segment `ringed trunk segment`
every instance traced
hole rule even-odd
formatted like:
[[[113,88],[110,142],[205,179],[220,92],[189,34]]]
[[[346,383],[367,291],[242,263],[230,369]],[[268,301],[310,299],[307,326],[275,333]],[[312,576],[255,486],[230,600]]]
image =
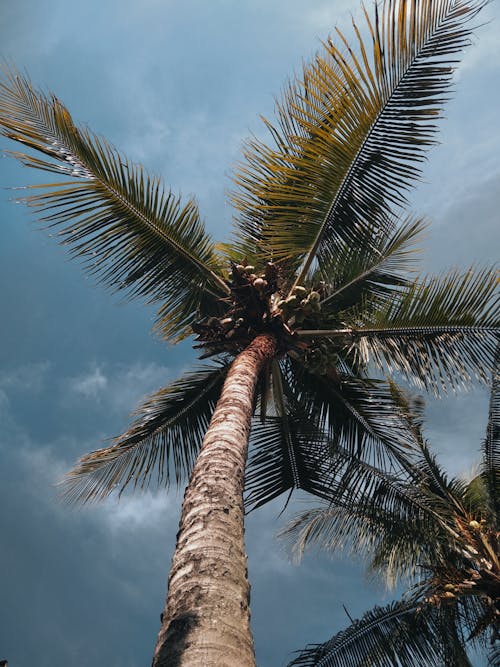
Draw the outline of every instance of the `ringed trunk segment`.
[[[227,376],[184,497],[176,548],[169,576],[168,593],[152,665],[158,667],[255,667],[253,641],[250,629],[249,587],[244,539],[244,511],[243,502],[244,474],[256,382],[263,365],[275,356],[278,343],[272,334],[260,334],[235,359]]]

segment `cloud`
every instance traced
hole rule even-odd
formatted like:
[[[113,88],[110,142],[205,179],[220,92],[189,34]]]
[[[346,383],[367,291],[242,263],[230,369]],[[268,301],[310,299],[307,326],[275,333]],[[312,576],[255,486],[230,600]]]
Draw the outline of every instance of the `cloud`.
[[[151,654],[165,591],[164,586],[177,523],[179,498],[172,494],[167,497],[164,491],[126,496],[120,500],[76,509],[67,506],[58,501],[56,483],[67,470],[74,451],[87,451],[92,448],[92,439],[81,438],[78,433],[66,436],[62,428],[57,438],[47,443],[32,436],[12,410],[30,389],[29,383],[21,383],[25,388],[3,406],[0,448],[2,463],[0,474],[0,533],[3,539],[0,554],[0,570],[2,574],[2,604],[0,608],[0,649],[13,665],[32,664],[35,651],[39,667],[72,667],[91,664],[113,667],[136,667],[147,662]],[[50,376],[44,389],[52,402],[58,379]],[[130,638],[124,651],[119,650],[124,635]],[[59,423],[64,425],[64,409],[59,405]],[[10,378],[20,378],[23,374],[13,369]],[[25,627],[30,627],[30,641],[25,642]],[[140,627],[149,629],[144,633],[137,631]],[[71,429],[79,430],[71,420]],[[0,401],[5,394],[0,388]]]
[[[62,398],[63,402],[70,400],[71,394],[87,399],[116,412],[123,413],[130,412],[145,395],[167,384],[171,376],[171,370],[167,367],[152,362],[146,363],[136,362],[130,365],[93,362],[88,369],[75,376],[62,380],[63,391]],[[70,397],[64,390],[64,386],[70,391]]]
[[[2,604],[0,608],[0,647],[12,665],[31,664],[34,651],[38,656],[36,662],[41,667],[73,667],[90,664],[117,667],[136,667],[147,662],[151,654],[164,596],[164,583],[166,576],[178,510],[169,507],[164,498],[148,496],[122,500],[118,506],[110,504],[75,510],[60,504],[55,496],[53,478],[65,465],[58,455],[65,443],[60,442],[52,449],[24,438],[9,441],[9,449],[2,451],[2,459],[8,466],[11,475],[0,483],[1,503],[0,530],[3,537],[0,558],[2,576]],[[23,640],[26,626],[31,628],[29,641]],[[126,649],[119,649],[125,636]],[[139,627],[148,628],[148,632],[138,632]]]
[[[450,475],[467,477],[480,460],[480,447],[485,435],[488,416],[488,407],[489,393],[486,387],[476,389],[440,399],[426,399],[426,425],[424,433],[434,451],[438,453],[438,461],[447,471]]]
[[[497,3],[491,3],[482,12],[475,22],[477,27],[474,32],[471,42],[471,46],[466,49],[462,63],[457,72],[457,80],[470,71],[482,70],[480,72],[488,71],[492,72],[496,70],[500,59],[500,42],[498,39],[498,33],[500,14]]]
[[[69,382],[70,390],[87,398],[91,398],[95,399],[101,396],[108,384],[108,380],[99,367],[95,366],[92,370],[82,375],[70,379]]]
[[[0,372],[0,388],[4,390],[10,390],[34,392],[40,392],[44,385],[51,366],[48,361],[44,361],[18,366],[12,369]]]
[[[335,27],[340,27],[346,36],[349,34],[345,26],[350,26],[349,16],[353,15],[360,29],[364,29],[365,24],[359,6],[351,0],[341,0],[334,3],[328,2],[322,3],[317,3],[304,12],[304,7],[302,3],[297,8],[297,13],[305,23],[309,27],[317,31],[321,38],[325,38],[327,34],[333,34]]]
[[[425,241],[425,251],[426,266],[434,270],[442,270],[454,266],[468,267],[472,265],[493,265],[498,259],[498,245],[491,241],[498,236],[498,211],[500,207],[500,171],[485,179],[461,188],[442,209],[436,216],[434,224],[429,228]]]
[[[156,532],[163,523],[166,515],[172,511],[173,507],[177,505],[172,498],[176,494],[168,495],[163,489],[155,493],[138,491],[136,496],[125,496],[115,502],[110,501],[106,506],[105,512],[102,513],[102,518],[114,533],[133,533],[138,538],[138,532],[146,533],[150,531]],[[176,520],[178,515],[174,514]]]

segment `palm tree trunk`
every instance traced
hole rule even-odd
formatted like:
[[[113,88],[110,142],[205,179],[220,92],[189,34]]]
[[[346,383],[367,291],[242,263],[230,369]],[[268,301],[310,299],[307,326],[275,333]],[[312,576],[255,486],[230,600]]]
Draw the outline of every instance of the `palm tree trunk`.
[[[169,577],[168,592],[152,667],[255,667],[255,659],[250,626],[249,587],[244,539],[244,511],[243,502],[244,474],[256,382],[264,363],[276,354],[276,340],[272,335],[261,334],[235,359],[225,381],[221,395],[214,412],[184,497],[176,548]]]

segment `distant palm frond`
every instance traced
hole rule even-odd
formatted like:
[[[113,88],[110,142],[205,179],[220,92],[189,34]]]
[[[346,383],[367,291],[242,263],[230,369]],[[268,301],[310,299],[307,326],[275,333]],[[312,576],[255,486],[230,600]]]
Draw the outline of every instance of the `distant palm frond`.
[[[493,366],[492,379],[492,387],[490,399],[487,429],[483,447],[482,476],[487,489],[491,509],[495,516],[497,525],[500,530],[500,341],[495,352],[495,361]]]
[[[345,630],[340,632],[325,643],[308,647],[295,659],[287,667],[355,667],[373,665],[380,667],[428,667],[432,665],[436,667],[472,667],[459,641],[449,641],[457,635],[453,620],[438,609],[429,606],[419,607],[416,600],[392,603],[385,607],[375,607]]]
[[[498,658],[500,575],[498,516],[498,494],[495,443],[500,417],[496,406],[498,395],[498,347],[494,358],[487,437],[483,445],[483,470],[469,482],[448,477],[430,452],[422,434],[422,406],[391,383],[393,395],[409,432],[413,433],[416,451],[411,458],[399,459],[402,470],[397,475],[374,469],[355,458],[346,463],[343,474],[338,465],[329,501],[296,516],[281,533],[290,543],[294,553],[301,556],[305,548],[315,546],[331,552],[339,548],[349,549],[353,554],[361,551],[369,566],[369,571],[384,575],[389,584],[408,577],[411,585],[406,598],[383,608],[376,607],[325,643],[308,647],[290,665],[306,667],[364,667],[371,665],[394,667],[434,665],[441,667],[472,666],[466,652],[469,646],[479,648],[485,657],[487,642],[491,644],[487,664],[495,665]]]

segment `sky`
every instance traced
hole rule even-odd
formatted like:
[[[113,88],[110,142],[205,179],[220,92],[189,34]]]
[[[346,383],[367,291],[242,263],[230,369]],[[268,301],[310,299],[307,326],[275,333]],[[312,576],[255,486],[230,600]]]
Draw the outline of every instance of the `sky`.
[[[150,664],[177,527],[182,491],[155,491],[81,508],[71,508],[58,501],[56,484],[77,458],[123,431],[140,398],[174,379],[196,359],[188,343],[173,348],[151,334],[154,312],[139,303],[126,303],[92,283],[52,240],[34,227],[30,212],[13,201],[15,193],[5,188],[36,182],[37,175],[4,156],[0,160],[0,470],[0,657],[8,658],[10,667],[137,667]],[[208,229],[217,240],[228,239],[232,213],[227,198],[231,169],[248,134],[261,132],[260,114],[271,118],[275,98],[285,81],[338,25],[349,35],[351,11],[360,16],[357,0],[210,0],[156,0],[71,3],[61,0],[2,0],[0,7],[0,56],[28,72],[35,84],[54,91],[78,121],[91,127],[184,195],[195,195]],[[456,77],[456,88],[441,125],[440,146],[431,151],[422,182],[412,196],[412,210],[432,220],[422,253],[423,271],[437,273],[453,266],[484,265],[498,260],[500,191],[500,136],[497,129],[500,100],[500,10],[496,0],[483,13],[480,26]],[[349,623],[342,605],[354,616],[393,597],[378,583],[365,580],[360,562],[312,553],[297,567],[275,535],[284,522],[279,501],[249,515],[246,534],[252,592],[252,624],[259,667],[285,666],[295,651],[309,642],[321,642]],[[487,390],[479,389],[427,405],[427,436],[452,474],[472,474],[486,423]],[[304,500],[299,498],[290,511],[304,509]],[[3,139],[0,149],[13,148]]]

